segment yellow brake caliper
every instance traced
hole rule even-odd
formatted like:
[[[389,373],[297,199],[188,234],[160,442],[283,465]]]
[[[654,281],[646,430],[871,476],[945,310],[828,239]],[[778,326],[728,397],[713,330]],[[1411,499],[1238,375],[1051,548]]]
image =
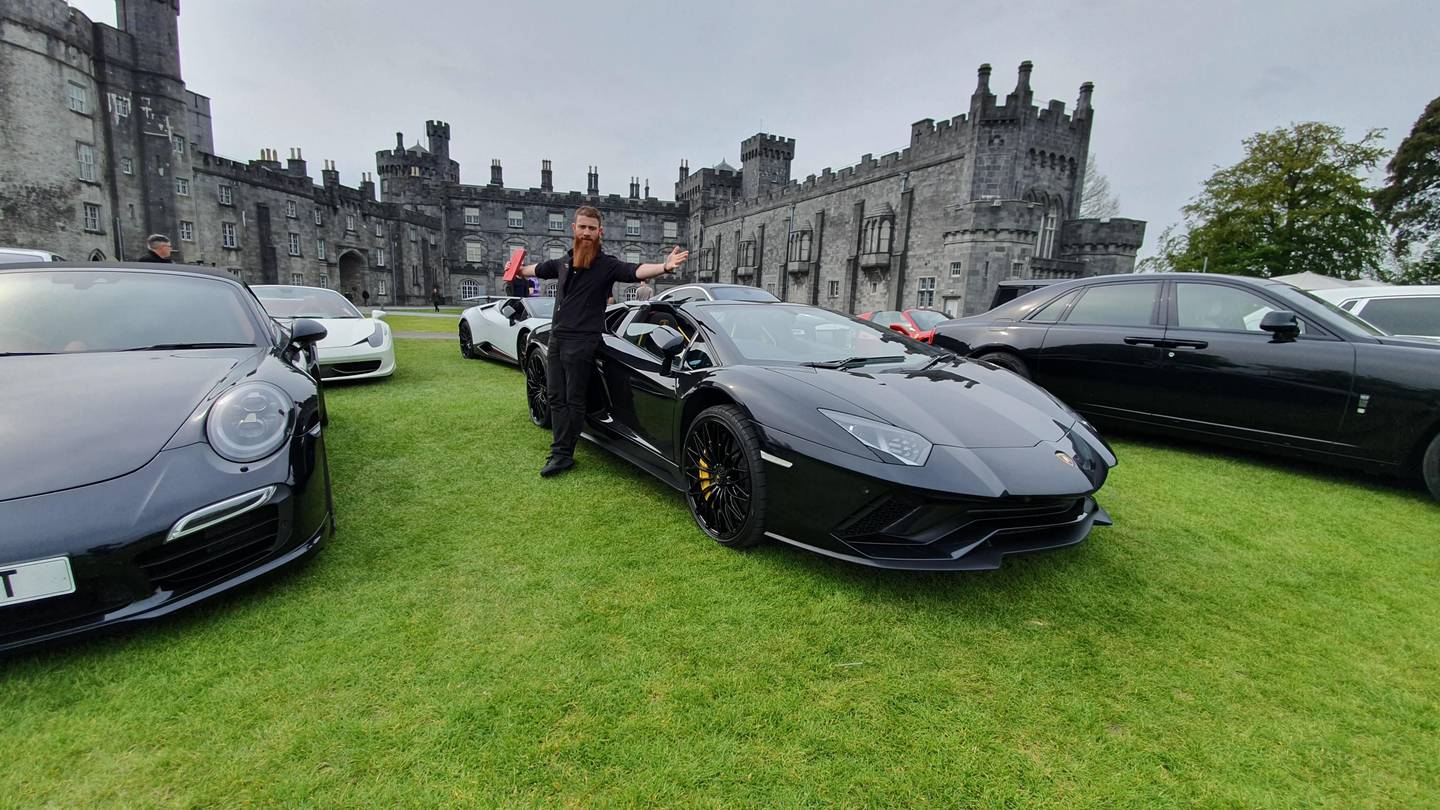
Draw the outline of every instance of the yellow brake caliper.
[[[698,462],[700,483],[702,493],[708,501],[714,494],[711,490],[714,485],[713,476],[710,472],[709,466],[705,458],[701,457]]]

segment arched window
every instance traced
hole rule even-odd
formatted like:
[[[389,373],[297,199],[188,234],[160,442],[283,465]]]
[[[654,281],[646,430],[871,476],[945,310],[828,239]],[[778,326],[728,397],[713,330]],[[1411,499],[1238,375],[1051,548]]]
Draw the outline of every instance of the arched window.
[[[866,219],[863,225],[862,242],[862,253],[869,254],[891,252],[893,227],[893,217],[887,216],[879,216]]]
[[[636,286],[629,286],[625,288],[623,295],[623,300],[628,302],[636,299]]]
[[[474,279],[466,278],[461,281],[460,287],[460,291],[462,299],[477,298],[481,293],[481,288],[479,282]]]
[[[1057,202],[1051,201],[1047,207],[1038,237],[1035,255],[1040,258],[1053,258],[1055,238],[1059,217],[1059,207]]]
[[[624,261],[628,263],[635,264],[640,263],[640,251],[638,247],[629,246],[624,249]]]
[[[796,262],[811,262],[812,250],[812,240],[813,232],[807,229],[795,231],[790,234],[788,256],[787,261]]]

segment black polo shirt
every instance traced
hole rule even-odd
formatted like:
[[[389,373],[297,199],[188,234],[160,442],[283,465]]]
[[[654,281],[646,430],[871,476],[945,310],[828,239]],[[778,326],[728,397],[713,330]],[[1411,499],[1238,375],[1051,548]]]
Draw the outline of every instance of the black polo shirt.
[[[637,281],[636,272],[639,265],[621,261],[604,252],[599,252],[587,270],[570,267],[571,252],[567,251],[565,258],[548,260],[537,264],[535,276],[548,280],[558,279],[552,323],[556,333],[601,333],[604,327],[604,311],[615,282],[633,283]]]

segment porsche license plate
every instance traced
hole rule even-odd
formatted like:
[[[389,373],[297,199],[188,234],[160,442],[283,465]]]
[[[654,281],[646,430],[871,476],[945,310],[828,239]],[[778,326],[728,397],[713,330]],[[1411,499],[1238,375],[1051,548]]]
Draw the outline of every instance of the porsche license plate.
[[[59,557],[16,564],[0,564],[0,606],[27,602],[72,593],[76,590],[68,558]]]

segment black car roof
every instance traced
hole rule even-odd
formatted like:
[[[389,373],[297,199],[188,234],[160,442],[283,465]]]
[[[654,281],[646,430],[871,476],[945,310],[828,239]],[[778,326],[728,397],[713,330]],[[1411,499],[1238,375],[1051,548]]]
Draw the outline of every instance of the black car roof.
[[[137,262],[25,262],[0,265],[0,273],[25,270],[44,270],[48,271],[63,270],[89,270],[174,273],[178,275],[207,277],[224,280],[243,287],[243,282],[228,272],[217,268],[204,266]]]

